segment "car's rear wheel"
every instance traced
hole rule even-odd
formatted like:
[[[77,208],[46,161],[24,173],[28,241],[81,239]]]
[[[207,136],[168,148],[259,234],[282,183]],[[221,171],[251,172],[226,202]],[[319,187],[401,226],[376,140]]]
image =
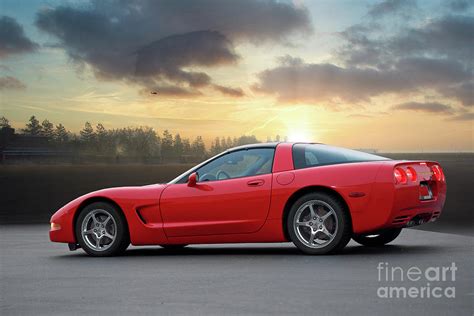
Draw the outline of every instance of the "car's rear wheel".
[[[188,245],[186,244],[164,244],[162,245],[159,246],[165,249],[172,250],[177,250],[185,248]]]
[[[382,246],[389,243],[397,238],[401,232],[403,228],[396,228],[392,229],[389,229],[377,234],[354,235],[352,238],[358,243],[362,245],[367,246],[373,247]]]
[[[102,202],[96,202],[88,205],[82,209],[77,219],[75,226],[76,239],[85,252],[93,256],[111,256],[118,255],[124,252],[130,243],[128,228],[124,217],[120,211],[114,206],[108,203]]]
[[[291,207],[287,221],[287,228],[291,239],[298,248],[305,253],[313,255],[333,253],[342,249],[349,242],[352,232],[350,216],[343,203],[335,196],[323,193],[311,193],[303,196],[296,201]]]

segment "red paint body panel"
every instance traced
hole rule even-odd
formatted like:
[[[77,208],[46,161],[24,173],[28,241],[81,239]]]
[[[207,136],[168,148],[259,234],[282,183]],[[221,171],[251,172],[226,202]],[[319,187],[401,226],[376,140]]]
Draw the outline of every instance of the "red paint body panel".
[[[251,233],[258,231],[264,224],[269,210],[270,204],[272,180],[271,174],[199,183],[191,187],[186,184],[176,184],[166,187],[161,197],[160,204],[166,235],[170,237]],[[257,186],[252,186],[253,182],[262,184]]]
[[[197,183],[194,187],[182,184],[151,185],[140,187],[111,188],[90,193],[70,202],[52,216],[51,222],[61,226],[50,231],[50,240],[57,242],[75,243],[74,220],[81,207],[94,200],[100,199],[115,203],[122,211],[127,221],[132,244],[137,245],[215,243],[252,242],[277,242],[286,241],[283,219],[290,199],[304,190],[321,190],[330,191],[339,196],[347,206],[351,216],[354,233],[368,233],[391,227],[402,227],[415,217],[430,220],[440,216],[446,197],[446,181],[435,181],[430,168],[436,162],[402,161],[392,160],[337,164],[294,170],[292,152],[293,143],[281,143],[276,147],[271,174]],[[396,166],[405,170],[409,167],[417,172],[417,179],[403,184],[395,184],[393,171]],[[420,182],[426,184],[433,193],[433,199],[426,201],[420,200]]]

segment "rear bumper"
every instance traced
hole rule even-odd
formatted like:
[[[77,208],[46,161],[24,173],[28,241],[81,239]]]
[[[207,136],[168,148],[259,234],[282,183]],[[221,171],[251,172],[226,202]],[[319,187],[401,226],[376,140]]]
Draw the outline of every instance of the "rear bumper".
[[[408,185],[403,185],[395,186],[393,205],[389,216],[384,224],[385,226],[394,227],[403,227],[419,225],[425,223],[435,221],[440,217],[445,203],[446,195],[446,182],[430,181],[425,181],[429,186],[433,194],[433,198],[429,200],[420,200],[420,186],[419,182]]]
[[[403,184],[395,184],[393,180],[393,167],[389,166],[389,168],[385,168],[379,172],[378,178],[373,187],[370,199],[366,206],[365,210],[359,213],[353,213],[353,231],[358,234],[369,233],[390,228],[397,228],[413,226],[436,220],[441,216],[446,198],[447,186],[445,180],[441,181],[437,181],[433,179],[428,175],[421,176],[417,181],[410,182]],[[433,197],[427,201],[420,198],[420,182],[427,183],[433,193]]]

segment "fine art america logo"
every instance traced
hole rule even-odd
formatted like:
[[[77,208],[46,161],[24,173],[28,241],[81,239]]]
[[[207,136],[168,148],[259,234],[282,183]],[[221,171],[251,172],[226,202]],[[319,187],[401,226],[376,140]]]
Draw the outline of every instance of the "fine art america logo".
[[[377,290],[377,297],[383,298],[455,298],[455,288],[454,283],[456,279],[456,274],[457,268],[454,262],[446,266],[432,266],[421,268],[417,266],[403,267],[390,265],[386,262],[379,262],[377,269],[379,286]]]

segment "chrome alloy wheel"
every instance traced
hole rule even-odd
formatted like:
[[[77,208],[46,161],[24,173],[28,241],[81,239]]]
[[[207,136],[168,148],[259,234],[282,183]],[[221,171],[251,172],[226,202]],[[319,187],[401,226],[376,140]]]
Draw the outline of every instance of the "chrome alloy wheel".
[[[338,220],[337,215],[333,208],[326,202],[319,200],[310,200],[299,207],[294,217],[293,223],[293,227],[298,239],[305,245],[312,248],[321,248],[326,246],[334,240],[338,229]]]
[[[117,225],[113,217],[108,211],[101,209],[95,209],[86,215],[81,225],[81,235],[87,246],[91,249],[97,251],[106,251],[113,243],[117,236]]]

